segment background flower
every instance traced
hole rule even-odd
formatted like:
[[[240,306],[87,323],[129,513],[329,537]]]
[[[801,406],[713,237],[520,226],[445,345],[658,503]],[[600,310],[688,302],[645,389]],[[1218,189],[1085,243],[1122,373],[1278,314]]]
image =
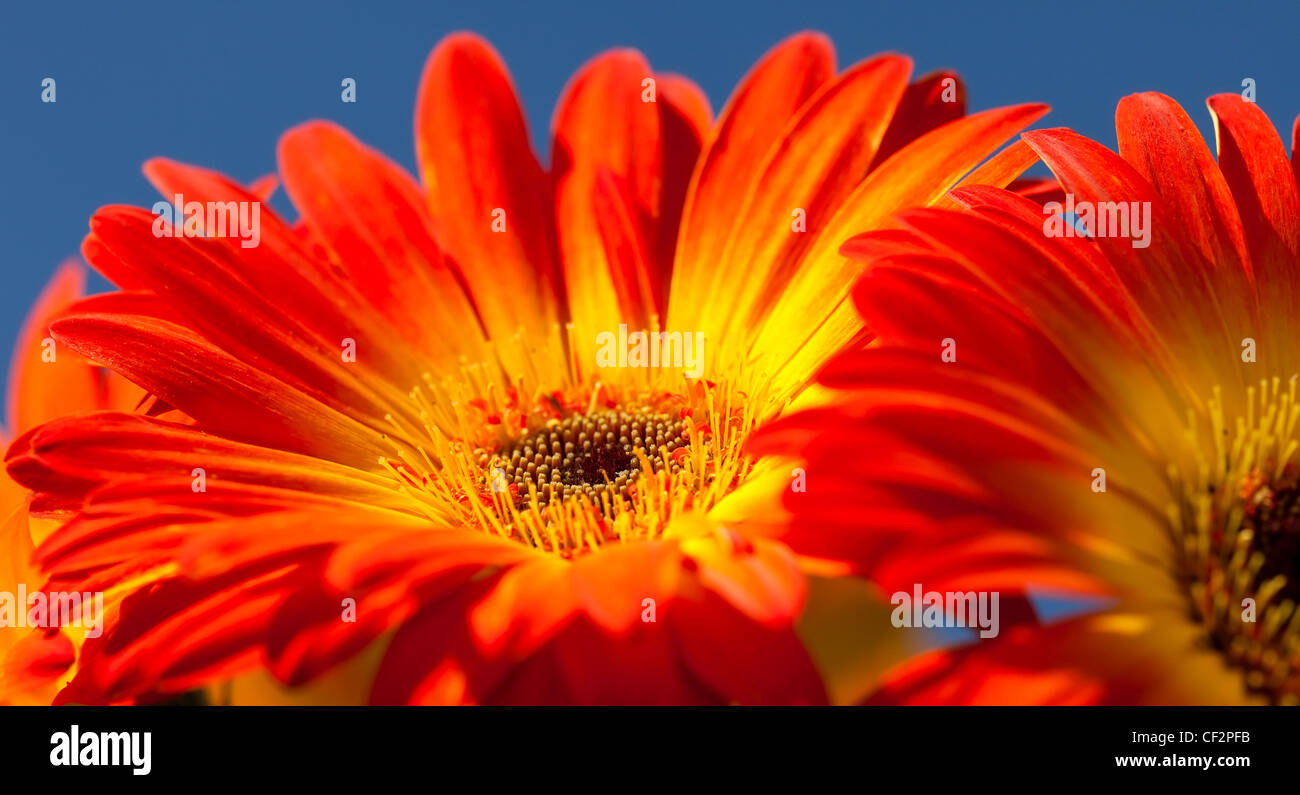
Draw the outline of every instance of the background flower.
[[[145,395],[122,378],[90,363],[66,347],[58,346],[48,333],[51,320],[83,295],[85,271],[81,264],[71,261],[62,264],[27,316],[12,361],[6,393],[6,433],[0,433],[0,443],[55,417],[101,410],[129,411],[142,401]],[[15,624],[0,627],[0,704],[48,704],[74,672],[76,649],[83,641],[80,628],[68,627],[60,631]],[[33,548],[58,526],[56,521],[28,519],[28,491],[0,471],[0,591],[16,599],[20,589],[31,595],[41,589],[46,577],[32,561]],[[114,606],[111,597],[105,605]]]
[[[757,443],[756,450],[806,454],[810,476],[833,470],[874,507],[867,524],[843,509],[786,496],[798,515],[792,535],[831,539],[821,550],[891,591],[923,582],[928,590],[998,590],[1014,611],[998,638],[924,657],[898,669],[877,700],[931,703],[1295,703],[1300,691],[1300,631],[1297,526],[1297,268],[1300,264],[1300,204],[1296,161],[1258,106],[1232,94],[1210,98],[1219,148],[1217,163],[1179,105],[1154,92],[1124,98],[1117,113],[1119,155],[1067,129],[1033,131],[1023,136],[1079,205],[1150,213],[1149,246],[1132,234],[1052,235],[1052,211],[1003,190],[970,187],[951,194],[966,210],[917,209],[900,215],[901,230],[867,234],[846,244],[843,251],[872,264],[854,297],[876,339],[864,349],[843,355],[820,375],[824,384],[845,391],[829,407],[786,419]],[[1041,622],[1032,610],[1034,598],[1053,594],[1081,601],[1068,616]],[[955,360],[940,357],[951,342]]]

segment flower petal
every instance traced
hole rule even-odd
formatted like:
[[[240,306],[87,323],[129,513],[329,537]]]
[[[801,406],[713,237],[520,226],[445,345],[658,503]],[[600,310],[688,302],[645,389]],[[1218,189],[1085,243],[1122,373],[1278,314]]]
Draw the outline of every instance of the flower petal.
[[[1010,136],[1046,112],[1046,105],[1024,105],[987,111],[946,124],[910,144],[864,178],[823,229],[759,333],[755,347],[785,366],[778,377],[789,388],[801,383],[847,341],[857,337],[864,327],[849,301],[849,291],[860,270],[839,253],[841,243],[858,233],[887,226],[890,217],[906,206],[931,204]],[[825,319],[816,324],[807,323],[808,318]]]
[[[520,326],[537,335],[561,319],[560,302],[563,291],[551,222],[553,216],[550,183],[533,153],[516,95],[501,58],[478,36],[462,33],[447,37],[432,51],[422,76],[416,110],[416,151],[438,242],[464,274],[490,337],[508,340]]]
[[[819,34],[801,33],[782,41],[757,64],[736,90],[722,113],[715,136],[708,144],[688,190],[674,266],[667,323],[670,327],[697,328],[691,324],[702,307],[710,303],[707,290],[740,210],[755,181],[754,164],[765,161],[769,152],[782,140],[784,128],[811,97],[815,95],[834,74],[833,51],[829,40]]]
[[[280,138],[279,159],[286,189],[313,235],[329,249],[331,261],[337,263],[367,300],[401,332],[403,339],[441,368],[455,368],[463,354],[473,361],[487,361],[481,326],[466,291],[462,275],[445,261],[432,234],[432,224],[418,187],[401,169],[333,124],[315,121],[292,129]]]
[[[50,334],[50,323],[83,295],[85,269],[73,260],[62,264],[30,311],[19,337],[12,360],[7,403],[7,424],[10,432],[17,434],[55,417],[101,409],[130,409],[143,398],[142,394],[121,379],[92,364],[67,347],[58,345]]]
[[[661,118],[657,102],[643,102],[643,81],[653,74],[642,56],[633,50],[615,50],[595,58],[578,72],[557,107],[552,158],[558,240],[563,259],[567,293],[577,338],[590,341],[601,331],[616,329],[620,323],[634,322],[635,327],[647,327],[650,312],[661,311],[666,279],[658,272],[656,252],[645,244],[654,241],[663,177]],[[627,200],[625,211],[633,233],[625,236],[625,242],[640,249],[633,255],[641,272],[620,266],[606,247],[591,243],[601,238],[597,182],[603,179],[616,180]],[[627,282],[639,289],[643,282],[649,293],[637,296],[640,303],[623,303],[619,298],[628,295]]]

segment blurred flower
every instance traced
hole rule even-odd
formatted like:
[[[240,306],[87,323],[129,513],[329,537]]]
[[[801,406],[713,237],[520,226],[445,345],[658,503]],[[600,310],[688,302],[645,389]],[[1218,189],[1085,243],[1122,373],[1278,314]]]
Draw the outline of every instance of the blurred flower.
[[[52,319],[84,295],[85,270],[73,260],[63,264],[38,298],[23,325],[13,354],[8,386],[5,424],[10,436],[0,431],[0,442],[56,417],[109,409],[131,410],[144,395],[131,384],[54,342],[47,329]],[[48,628],[27,626],[16,613],[28,605],[15,603],[20,592],[30,594],[41,590],[45,577],[32,562],[33,546],[57,527],[57,523],[28,518],[28,491],[0,471],[0,592],[8,595],[15,612],[0,627],[0,704],[48,704],[75,671],[76,650],[82,641],[80,627]]]
[[[1295,156],[1288,162],[1282,140],[1258,107],[1233,94],[1211,97],[1219,151],[1217,164],[1186,113],[1167,96],[1143,93],[1123,99],[1117,111],[1119,155],[1067,129],[1024,133],[1074,203],[1109,213],[1151,211],[1146,241],[1102,231],[1095,218],[1086,236],[1056,236],[1051,211],[1005,191],[978,187],[953,192],[966,211],[916,209],[901,215],[902,229],[868,234],[846,243],[844,252],[871,265],[854,298],[876,340],[828,365],[820,380],[843,392],[825,408],[783,419],[754,448],[807,455],[809,478],[837,476],[872,509],[866,521],[824,504],[786,498],[797,511],[788,545],[846,563],[884,588],[1000,591],[1015,620],[997,638],[924,656],[895,670],[876,701],[938,703],[1296,703],[1300,693],[1300,508],[1297,374],[1300,370],[1300,197]],[[1066,606],[1066,614],[1044,615],[1045,598]]]

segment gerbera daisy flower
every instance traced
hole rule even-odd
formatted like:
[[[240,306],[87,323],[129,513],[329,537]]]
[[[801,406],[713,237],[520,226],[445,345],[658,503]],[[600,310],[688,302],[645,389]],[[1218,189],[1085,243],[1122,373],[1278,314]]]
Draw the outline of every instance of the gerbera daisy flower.
[[[85,268],[78,263],[70,261],[60,266],[33,306],[20,331],[11,364],[7,391],[5,431],[0,431],[0,443],[58,416],[106,410],[130,411],[145,397],[141,391],[116,375],[90,363],[50,337],[48,326],[56,316],[84,295]],[[14,612],[0,624],[0,704],[48,704],[75,671],[76,650],[81,641],[84,627],[45,628],[18,621],[17,610],[27,610],[26,600],[18,604],[18,594],[33,594],[41,590],[45,577],[32,562],[34,547],[59,525],[30,518],[27,511],[28,491],[0,471],[0,592],[6,595]]]
[[[15,441],[7,456],[13,477],[36,491],[35,510],[75,516],[35,552],[54,580],[92,589],[128,579],[148,581],[123,603],[119,623],[87,649],[65,701],[122,701],[187,690],[263,667],[288,686],[302,685],[339,666],[381,658],[371,691],[326,696],[390,702],[821,703],[829,698],[818,664],[797,633],[813,563],[778,538],[777,496],[794,481],[789,465],[743,452],[750,433],[807,395],[811,372],[862,330],[847,297],[857,267],[837,252],[849,232],[881,226],[901,207],[936,202],[959,180],[1006,186],[1034,159],[1022,144],[971,170],[1046,109],[1032,104],[964,115],[961,83],[944,71],[909,84],[910,60],[883,54],[836,74],[827,39],[802,33],[775,47],[742,82],[715,125],[704,94],[685,78],[655,73],[635,51],[614,50],[585,65],[558,103],[549,171],[534,157],[512,84],[498,56],[476,36],[453,35],[432,52],[420,85],[415,126],[421,185],[337,126],[319,121],[290,130],[279,143],[280,176],[302,219],[294,226],[261,207],[260,242],[180,234],[141,208],[107,207],[93,217],[84,255],[124,291],[83,301],[52,327],[56,338],[127,377],[195,424],[116,414],[51,422]],[[158,159],[144,169],[163,194],[203,202],[252,202],[256,197],[217,173]]]
[[[916,209],[900,215],[900,230],[865,234],[846,243],[844,252],[870,264],[854,298],[876,339],[828,365],[821,380],[843,391],[830,407],[783,420],[755,450],[801,452],[809,456],[809,479],[833,468],[884,510],[865,522],[805,503],[786,543],[822,539],[821,554],[841,560],[885,590],[998,590],[1021,608],[998,638],[921,657],[894,671],[878,702],[1295,703],[1300,695],[1300,544],[1297,419],[1300,216],[1296,161],[1258,106],[1232,94],[1208,100],[1217,129],[1217,163],[1185,112],[1167,96],[1151,93],[1127,97],[1117,107],[1118,154],[1067,129],[1041,130],[1022,135],[1060,181],[1080,231],[1061,235],[1061,206],[1042,207],[1003,190],[975,186],[951,194],[966,210]],[[1024,600],[1072,600],[1068,616],[1035,621]],[[1100,213],[1133,221],[1149,208],[1149,226],[1101,234]],[[843,462],[870,443],[877,452],[845,473]]]

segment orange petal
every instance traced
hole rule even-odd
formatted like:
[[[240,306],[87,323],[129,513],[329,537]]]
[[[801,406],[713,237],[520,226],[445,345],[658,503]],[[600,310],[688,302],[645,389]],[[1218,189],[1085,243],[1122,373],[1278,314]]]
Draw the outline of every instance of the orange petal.
[[[464,32],[447,37],[432,51],[422,76],[416,110],[416,151],[438,242],[462,270],[491,338],[508,339],[521,325],[530,333],[544,333],[563,316],[558,305],[562,290],[552,228],[553,213],[549,180],[534,157],[516,94],[501,59],[485,40]]]
[[[691,179],[705,143],[711,135],[712,113],[707,96],[694,82],[675,74],[659,74],[657,78],[661,133],[663,141],[663,186],[661,191],[656,252],[664,304],[659,307],[660,318],[667,318],[666,296],[669,288],[684,206]]]
[[[269,448],[247,445],[184,426],[136,415],[101,413],[92,416],[54,420],[28,435],[10,451],[7,464],[14,477],[56,506],[77,508],[92,490],[120,480],[154,483],[178,477],[190,478],[193,468],[202,467],[214,490],[225,484],[251,484],[295,489],[312,494],[337,496],[376,506],[394,507],[410,503],[398,499],[389,479],[314,458]]]
[[[17,434],[55,417],[107,408],[129,408],[143,396],[138,390],[127,390],[121,379],[90,363],[69,347],[57,343],[50,333],[49,324],[81,296],[84,286],[84,268],[73,260],[63,264],[38,298],[25,322],[12,358],[8,399],[8,427],[11,433]]]
[[[368,429],[350,415],[333,409],[314,397],[294,389],[260,369],[241,362],[185,328],[158,318],[110,314],[96,315],[72,315],[56,323],[52,334],[75,350],[110,367],[203,424],[206,430],[234,439],[373,468],[380,450],[377,431]]]
[[[907,206],[931,204],[941,198],[947,190],[1008,138],[1047,111],[1044,105],[1025,105],[990,110],[953,121],[919,138],[866,176],[840,206],[805,257],[803,266],[791,281],[760,332],[755,347],[786,367],[775,379],[779,388],[796,389],[836,350],[863,330],[860,318],[848,301],[849,291],[860,269],[839,254],[840,245],[855,234],[887,226],[891,216]],[[807,318],[825,319],[817,325],[809,325]]]
[[[1271,343],[1289,348],[1299,328],[1293,309],[1300,300],[1300,286],[1294,277],[1294,264],[1300,256],[1300,190],[1294,170],[1287,161],[1284,145],[1275,128],[1256,104],[1234,94],[1219,94],[1207,101],[1215,122],[1219,149],[1219,165],[1230,188],[1242,220],[1256,278],[1261,288],[1261,297],[1271,308],[1269,316],[1277,319],[1283,328],[1281,338]],[[1244,335],[1235,334],[1237,341]]]
[[[657,263],[654,250],[643,247],[655,238],[654,228],[662,187],[662,155],[659,104],[643,101],[643,81],[653,75],[643,57],[633,50],[616,50],[597,57],[580,70],[557,107],[552,165],[558,235],[575,335],[580,340],[593,340],[597,334],[629,322],[643,328],[655,306],[663,279],[645,270]],[[604,174],[618,182],[629,203],[624,212],[632,228],[623,238],[624,244],[642,249],[629,255],[643,273],[621,266],[606,247],[591,243],[601,238],[597,184]],[[621,305],[620,296],[629,295],[628,277],[645,283],[651,294],[636,296],[647,305]]]
[[[906,89],[912,65],[908,58],[885,54],[862,62],[845,71],[803,108],[767,161],[754,170],[760,175],[732,224],[730,240],[719,261],[713,265],[708,297],[693,328],[704,329],[709,340],[724,340],[757,326],[784,292],[784,287],[801,267],[802,259],[866,173],[896,106]],[[815,327],[822,315],[810,314],[803,318],[806,325]],[[736,351],[748,357],[749,349]],[[724,322],[705,322],[712,317]]]
[[[1300,185],[1300,116],[1297,116],[1293,124],[1291,150],[1292,154],[1291,161],[1294,174],[1297,184]]]
[[[1232,304],[1219,300],[1213,275],[1179,228],[1172,226],[1162,211],[1164,203],[1150,183],[1127,161],[1105,147],[1068,129],[1051,129],[1030,131],[1023,135],[1076,201],[1101,206],[1107,202],[1149,204],[1152,208],[1149,233],[1151,245],[1137,248],[1129,238],[1107,235],[1088,238],[1089,243],[1104,256],[1171,350],[1176,350],[1179,366],[1171,372],[1193,384],[1201,383],[1207,392],[1212,384],[1239,383],[1244,388],[1244,371],[1226,366],[1236,359],[1241,337],[1238,318],[1221,310]],[[1193,385],[1193,401],[1200,401],[1202,392]],[[1210,311],[1189,312],[1186,307],[1198,307]],[[1130,385],[1123,392],[1135,394]]]
[[[6,514],[0,518],[0,593],[15,594],[19,585],[26,585],[29,590],[36,590],[43,583],[44,577],[33,563],[34,548],[28,525],[28,512],[25,504],[5,507]],[[15,638],[9,633],[18,628],[5,626],[0,628],[0,653],[9,647]]]
[[[408,343],[442,368],[454,368],[463,354],[473,361],[486,361],[482,331],[459,272],[447,264],[432,235],[432,224],[418,187],[396,164],[356,140],[342,128],[325,122],[312,122],[292,129],[281,137],[278,154],[286,189],[314,237],[327,247],[331,257],[379,315],[384,315]]]
[[[1022,140],[1016,140],[971,172],[953,187],[953,191],[967,187],[984,185],[999,188],[1006,187],[1019,177],[1039,159],[1037,154]],[[931,206],[940,207],[954,207],[958,205],[949,193]]]
[[[688,190],[674,266],[668,324],[689,323],[708,302],[706,291],[740,209],[756,178],[753,164],[764,162],[770,150],[781,140],[787,123],[834,73],[833,50],[828,39],[820,34],[800,33],[778,44],[757,64],[736,90],[722,114],[716,134],[708,144]]]
[[[1153,186],[1164,201],[1163,211],[1169,214],[1172,225],[1183,230],[1211,267],[1226,266],[1230,277],[1236,273],[1236,284],[1224,285],[1243,292],[1251,269],[1241,220],[1228,185],[1192,121],[1178,104],[1165,95],[1148,92],[1124,97],[1117,106],[1116,123],[1120,154]]]
[[[943,70],[925,76],[910,85],[898,104],[895,114],[875,156],[873,166],[881,164],[896,152],[914,140],[936,128],[965,114],[966,104],[966,88],[957,73]]]
[[[97,212],[91,221],[92,235],[124,260],[170,306],[169,314],[142,321],[155,326],[163,320],[174,340],[187,336],[262,373],[374,422],[385,425],[387,414],[414,420],[416,412],[406,394],[420,379],[420,362],[390,343],[394,333],[376,324],[383,319],[365,306],[355,304],[291,266],[304,257],[295,243],[282,240],[276,244],[290,259],[279,259],[273,251],[255,255],[270,244],[268,236],[280,237],[264,222],[262,245],[244,250],[231,238],[154,237],[154,217],[140,208],[106,207]],[[107,296],[85,315],[112,325],[129,325],[138,318],[118,315]],[[100,353],[119,362],[111,336],[99,340]],[[355,361],[345,362],[341,354],[349,344],[355,344]],[[173,321],[177,313],[186,320],[181,325]],[[293,295],[296,300],[285,303],[283,295]]]

